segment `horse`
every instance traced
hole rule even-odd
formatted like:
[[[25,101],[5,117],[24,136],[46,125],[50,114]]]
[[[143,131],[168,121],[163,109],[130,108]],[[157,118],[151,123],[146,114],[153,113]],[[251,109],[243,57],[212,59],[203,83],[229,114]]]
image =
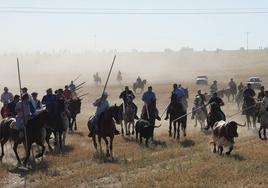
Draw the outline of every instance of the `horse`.
[[[122,104],[120,107],[122,111],[122,118],[123,122],[121,122],[121,134],[124,135],[123,123],[124,121],[126,135],[130,136],[130,127],[132,124],[132,130],[131,134],[133,135],[134,134],[135,118],[135,109],[133,105],[131,104]]]
[[[248,130],[253,123],[253,127],[256,128],[256,121],[257,117],[258,109],[256,105],[255,99],[253,98],[244,98],[244,101],[242,109],[242,114],[245,115],[246,115]],[[251,123],[251,119],[252,117],[252,121]]]
[[[202,106],[205,106],[199,102],[201,102],[201,100],[198,100],[196,104],[195,105],[195,110],[196,108],[195,115],[195,126],[197,126],[197,123],[198,121],[201,127],[201,131],[205,126],[205,124],[207,117],[207,115],[204,110],[207,110],[203,108],[207,108]]]
[[[99,127],[97,131],[94,131],[92,120],[93,120],[92,115],[89,119],[87,125],[89,130],[92,134],[92,138],[94,146],[97,152],[97,147],[96,136],[98,137],[99,147],[100,147],[100,151],[102,151],[101,140],[103,138],[106,144],[106,157],[112,157],[113,159],[113,143],[115,128],[115,123],[118,124],[122,121],[121,117],[121,110],[119,106],[113,105],[115,106],[110,107],[100,116],[99,123]],[[107,137],[111,138],[110,139],[110,144],[108,141]]]
[[[19,135],[19,131],[16,128],[16,120],[13,118],[6,118],[1,121],[0,126],[0,136],[2,153],[0,158],[2,159],[4,155],[4,146],[5,144],[9,139],[14,141],[14,145],[13,148],[18,164],[21,164],[21,161],[17,152],[17,148],[19,144],[23,143],[26,144],[27,142],[26,152],[26,156],[23,162],[23,165],[27,166],[26,165],[28,161],[32,144],[35,143],[39,146],[41,147],[41,152],[34,157],[38,158],[42,157],[44,153],[45,149],[44,143],[46,135],[46,130],[45,128],[47,124],[47,111],[43,110],[37,115],[28,121],[25,127],[26,139],[25,136],[22,139]]]
[[[122,80],[122,74],[120,73],[118,73],[117,78],[116,78],[120,85],[122,85],[122,82],[121,84]]]
[[[101,77],[96,74],[93,76],[94,80],[94,81],[96,85],[100,85],[102,82]]]
[[[244,99],[243,94],[243,90],[239,90],[239,91],[236,96],[235,100],[238,108],[238,110],[240,110],[242,106],[241,104],[242,104]]]
[[[231,99],[232,103],[234,101],[237,94],[237,89],[235,88],[229,88],[224,90],[224,94],[227,98],[229,103],[230,101],[230,96],[232,96],[232,101]]]
[[[210,111],[207,117],[207,129],[211,128],[212,130],[216,122],[223,120],[224,121],[226,120],[224,115],[220,109],[220,108],[217,103],[212,103],[210,106]]]
[[[142,91],[143,93],[144,87],[147,83],[147,80],[142,80],[140,83],[136,82],[133,84],[133,90],[136,94],[136,91],[139,87],[141,89],[141,93]]]
[[[73,131],[73,124],[74,126],[74,130],[77,130],[77,125],[76,118],[77,114],[79,114],[81,110],[81,100],[79,99],[75,99],[74,101],[72,98],[68,104],[68,108],[69,112],[68,116],[70,124],[69,122],[69,130],[72,131]]]
[[[259,112],[260,118],[260,127],[258,132],[259,134],[259,138],[262,140],[267,140],[266,133],[266,128],[268,128],[268,112],[266,108],[265,108],[263,104],[260,104],[260,108]],[[261,132],[263,129],[263,136],[264,136],[262,139]]]
[[[46,140],[48,144],[50,149],[51,149],[51,147],[49,143],[49,139],[52,133],[54,134],[55,138],[55,146],[59,140],[59,148],[61,152],[64,145],[65,145],[66,133],[69,126],[68,109],[66,108],[68,108],[64,100],[62,99],[57,101],[57,113],[53,114],[49,113],[48,118],[48,123],[47,128],[48,136]]]
[[[173,125],[174,132],[173,134],[173,138],[179,140],[180,138],[180,126],[183,132],[183,136],[186,137],[186,133],[187,119],[187,113],[185,107],[182,103],[175,102],[171,104],[171,107],[168,113],[170,115],[169,122],[169,135],[171,138],[172,134],[172,123]],[[177,118],[182,117],[179,119]],[[177,133],[177,138],[176,136]],[[177,126],[178,124],[178,128]]]

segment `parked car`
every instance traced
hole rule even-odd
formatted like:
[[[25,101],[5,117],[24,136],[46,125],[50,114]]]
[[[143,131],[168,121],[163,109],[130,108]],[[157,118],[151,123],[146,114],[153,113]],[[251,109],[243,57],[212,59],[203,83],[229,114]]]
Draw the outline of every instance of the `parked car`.
[[[258,77],[250,77],[247,83],[250,83],[251,84],[253,89],[260,89],[262,85],[262,80]]]
[[[196,84],[201,85],[207,85],[208,83],[208,77],[206,76],[197,76],[196,80]]]

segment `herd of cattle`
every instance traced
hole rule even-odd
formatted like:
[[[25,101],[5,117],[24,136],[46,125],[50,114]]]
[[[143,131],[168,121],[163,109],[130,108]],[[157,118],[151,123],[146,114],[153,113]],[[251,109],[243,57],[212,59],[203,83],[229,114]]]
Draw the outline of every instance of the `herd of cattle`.
[[[58,119],[52,120],[47,111],[43,110],[36,116],[28,121],[27,125],[25,127],[25,136],[22,138],[19,137],[19,132],[16,130],[15,119],[7,117],[2,120],[0,126],[0,139],[2,152],[0,159],[2,159],[4,155],[4,145],[9,140],[15,141],[13,147],[18,163],[22,163],[18,155],[17,150],[18,145],[22,143],[25,145],[26,153],[26,157],[23,164],[26,165],[29,158],[32,144],[35,143],[42,148],[41,152],[35,156],[40,157],[44,155],[45,149],[44,141],[46,141],[50,150],[52,149],[50,142],[51,134],[54,133],[55,144],[56,146],[58,138],[60,147],[65,139],[65,134],[67,130],[67,127],[57,125],[62,123]],[[120,106],[111,106],[102,120],[104,126],[98,128],[101,130],[92,137],[94,146],[97,150],[96,136],[100,145],[101,145],[101,139],[104,139],[107,149],[107,157],[112,156],[112,144],[114,136],[115,135],[113,130],[116,124],[121,124],[121,133],[124,137],[124,131],[123,124],[125,124],[125,131],[126,135],[130,136],[130,126],[132,123],[132,134],[136,133],[136,140],[142,142],[142,138],[146,139],[146,145],[147,147],[151,137],[153,142],[154,131],[152,130],[160,126],[151,125],[150,122],[145,119],[140,119],[135,122],[133,112],[129,109],[123,109],[122,105]],[[226,154],[229,155],[233,148],[234,142],[234,138],[238,136],[237,130],[238,126],[245,126],[233,121],[229,122],[221,120],[214,124],[212,132],[212,140],[211,142],[214,146],[213,152],[218,151],[221,155],[224,147],[229,148]],[[71,100],[68,104],[68,108],[71,113],[69,115],[69,127],[71,130],[74,123],[76,131],[76,115],[81,111],[81,99],[76,100]],[[190,113],[184,113],[178,116],[176,120],[184,118],[184,122],[182,123],[183,135],[186,136],[186,125],[187,117]],[[227,96],[229,102],[231,93],[228,89],[218,91],[218,96],[222,97]],[[88,124],[89,131],[92,131],[91,121],[89,119]],[[174,137],[175,139],[176,125],[174,125]],[[238,97],[237,96],[233,96],[233,100]],[[110,137],[110,145],[107,138]],[[171,124],[170,126],[170,135],[171,137]],[[264,116],[268,116],[266,112]],[[178,133],[180,129],[178,125]],[[132,112],[131,116],[128,115]],[[171,123],[175,123],[172,120]]]

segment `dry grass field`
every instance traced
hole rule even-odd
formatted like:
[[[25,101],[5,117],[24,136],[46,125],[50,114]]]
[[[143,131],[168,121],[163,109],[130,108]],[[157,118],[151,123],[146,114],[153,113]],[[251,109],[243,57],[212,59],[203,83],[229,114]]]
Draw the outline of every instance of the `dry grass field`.
[[[128,137],[116,136],[114,143],[114,160],[105,158],[100,152],[96,152],[91,141],[87,136],[88,132],[86,125],[89,116],[93,114],[95,110],[92,103],[102,91],[102,86],[93,86],[89,84],[83,88],[90,93],[82,101],[82,111],[78,118],[78,131],[67,135],[67,142],[62,155],[57,152],[46,152],[43,160],[32,161],[28,169],[17,168],[14,154],[9,143],[5,146],[6,154],[0,166],[0,187],[123,187],[199,187],[203,188],[210,187],[268,187],[268,142],[260,140],[257,135],[257,130],[238,127],[239,137],[236,141],[235,148],[230,157],[217,155],[212,153],[212,147],[209,143],[211,135],[200,131],[200,127],[194,127],[194,122],[188,117],[187,137],[177,141],[168,136],[168,125],[167,121],[162,120],[162,126],[155,130],[156,144],[150,144],[148,149],[143,145],[136,143],[134,136]],[[225,66],[223,72],[229,72],[228,76],[222,73],[214,73],[216,78],[220,81],[220,88],[225,88],[231,74],[238,81],[244,81],[253,74],[257,73],[262,76],[265,86],[268,87],[267,65],[262,62],[256,65],[247,63],[243,67],[240,62],[242,72],[238,73],[239,65]],[[169,101],[169,97],[173,82],[149,82],[158,96],[157,105],[161,114]],[[107,88],[110,104],[120,104],[119,95],[123,88],[114,84]],[[193,98],[198,88],[193,81],[182,81],[183,86],[189,88],[190,95],[188,112],[190,111],[193,103]],[[227,116],[236,113],[237,109],[235,103],[229,103],[224,99],[226,103],[223,109]],[[29,89],[34,88],[42,93],[47,87],[48,83],[31,85],[28,81]],[[53,89],[59,87],[58,80],[64,80],[60,75],[54,77],[55,83],[48,82]],[[235,120],[241,123],[245,123],[245,117],[238,115],[227,120]],[[142,106],[141,95],[137,94],[135,101],[139,108],[139,113]],[[214,67],[207,67],[206,73],[212,75]],[[207,86],[201,86],[202,91],[208,91]],[[21,147],[20,156],[24,155]],[[31,82],[36,84],[36,79]],[[169,80],[165,76],[164,80]],[[103,141],[103,149],[105,145]]]

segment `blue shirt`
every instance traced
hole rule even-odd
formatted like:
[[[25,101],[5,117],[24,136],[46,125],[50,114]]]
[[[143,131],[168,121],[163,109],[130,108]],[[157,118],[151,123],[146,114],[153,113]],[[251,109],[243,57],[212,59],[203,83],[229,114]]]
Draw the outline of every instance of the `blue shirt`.
[[[106,111],[109,107],[109,105],[108,101],[103,99],[99,99],[100,101],[95,102],[95,106],[97,106],[96,115],[97,116],[98,116],[102,113]]]
[[[74,92],[76,87],[75,86],[74,84],[70,84],[69,86],[69,90],[72,92]]]
[[[180,88],[177,88],[174,92],[174,94],[178,97],[176,98],[181,98],[185,96],[185,93],[184,89]]]
[[[54,95],[45,95],[42,100],[42,103],[46,105],[46,110],[50,113],[54,113],[56,109],[56,96]]]
[[[144,93],[142,97],[142,99],[147,105],[151,105],[152,103],[156,101],[156,97],[154,92],[152,92],[148,91]]]

